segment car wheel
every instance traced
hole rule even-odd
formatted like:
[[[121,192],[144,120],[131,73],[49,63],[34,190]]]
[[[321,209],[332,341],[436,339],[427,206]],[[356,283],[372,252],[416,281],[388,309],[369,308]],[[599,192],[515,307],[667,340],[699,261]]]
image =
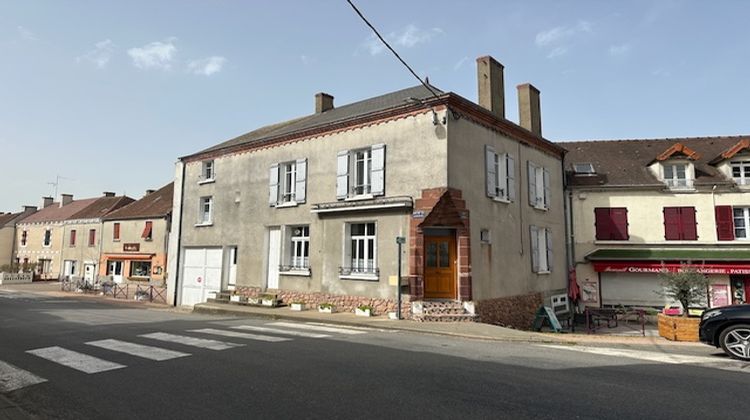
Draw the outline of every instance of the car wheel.
[[[721,332],[719,339],[720,345],[726,354],[733,358],[745,361],[750,361],[750,325],[744,324],[730,326]]]

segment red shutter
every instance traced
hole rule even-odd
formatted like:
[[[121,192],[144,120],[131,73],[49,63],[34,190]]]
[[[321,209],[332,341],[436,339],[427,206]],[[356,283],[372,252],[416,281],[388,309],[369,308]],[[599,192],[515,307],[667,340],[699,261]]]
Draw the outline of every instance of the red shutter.
[[[682,240],[697,240],[696,215],[696,211],[694,207],[680,207],[681,219],[681,224]]]
[[[664,207],[663,210],[664,217],[665,235],[665,240],[682,240],[682,226],[680,216],[680,207]]]
[[[89,241],[88,245],[90,246],[94,246],[95,245],[95,241],[96,231],[92,229],[92,230],[89,231]]]
[[[146,239],[151,238],[152,230],[152,222],[150,221],[146,221],[145,224],[144,230],[142,234],[142,238]]]
[[[595,217],[596,239],[599,240],[609,240],[612,235],[612,228],[609,208],[595,208]]]
[[[715,215],[718,240],[734,240],[734,234],[733,211],[731,206],[715,206]]]
[[[612,226],[612,232],[611,239],[616,240],[628,240],[629,238],[628,232],[627,209],[625,208],[610,208],[610,214]]]
[[[114,225],[113,236],[113,240],[115,240],[115,241],[120,239],[120,223],[115,223]]]
[[[71,230],[70,241],[70,246],[75,246],[76,242],[76,230]]]

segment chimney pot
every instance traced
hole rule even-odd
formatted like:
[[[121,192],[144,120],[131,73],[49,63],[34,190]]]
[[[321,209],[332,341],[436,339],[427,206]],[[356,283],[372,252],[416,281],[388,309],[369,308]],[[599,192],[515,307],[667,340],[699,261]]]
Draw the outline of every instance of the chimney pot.
[[[542,135],[540,96],[540,91],[531,84],[527,83],[517,86],[518,94],[519,118],[519,125],[524,128],[541,137]]]
[[[478,104],[489,111],[498,118],[505,119],[504,96],[504,66],[500,63],[490,56],[477,57]]]
[[[325,112],[334,108],[334,97],[331,95],[326,93],[320,92],[315,95],[315,113],[318,114]]]
[[[145,193],[146,196],[151,194],[155,192],[155,190],[153,189],[147,189]]]
[[[73,195],[71,194],[61,194],[61,198],[60,207],[62,207],[66,205],[71,203],[73,200]]]
[[[102,193],[104,197],[114,197],[115,195],[115,193],[113,192],[106,192],[106,191]]]
[[[46,208],[53,204],[54,200],[52,197],[42,197],[43,202],[42,203],[42,208]]]
[[[30,206],[26,205],[22,207],[23,213],[32,213],[37,211],[37,206]]]

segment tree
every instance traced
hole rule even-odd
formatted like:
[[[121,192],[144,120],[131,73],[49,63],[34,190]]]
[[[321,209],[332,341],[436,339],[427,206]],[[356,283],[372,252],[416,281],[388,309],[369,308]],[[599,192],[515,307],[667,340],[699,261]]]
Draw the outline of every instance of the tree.
[[[688,308],[692,305],[704,305],[708,295],[709,279],[695,269],[683,266],[676,272],[664,272],[660,274],[663,288],[662,295],[673,300],[680,302],[683,308],[683,316],[687,316]]]

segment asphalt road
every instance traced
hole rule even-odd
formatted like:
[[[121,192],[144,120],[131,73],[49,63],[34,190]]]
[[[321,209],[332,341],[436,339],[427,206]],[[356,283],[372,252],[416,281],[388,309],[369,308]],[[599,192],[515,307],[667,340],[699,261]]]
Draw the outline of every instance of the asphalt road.
[[[35,418],[76,419],[373,418],[488,418],[537,419],[560,418],[603,419],[657,418],[750,419],[750,368],[721,356],[708,346],[682,354],[613,347],[560,346],[492,342],[380,330],[254,319],[229,318],[145,309],[136,305],[0,292],[0,397]]]

